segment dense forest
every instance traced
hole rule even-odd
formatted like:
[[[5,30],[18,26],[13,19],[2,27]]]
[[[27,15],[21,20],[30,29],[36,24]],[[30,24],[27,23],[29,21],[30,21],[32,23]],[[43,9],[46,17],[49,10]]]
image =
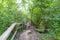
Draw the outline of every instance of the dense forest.
[[[56,40],[60,40],[60,0],[0,0],[0,35],[2,35],[2,34],[12,23],[16,22],[21,23],[25,20],[29,20],[32,21],[32,25],[40,32],[44,32],[42,31],[46,30],[47,34],[48,35],[50,36],[46,38],[48,38],[52,36],[52,38],[53,38]],[[52,40],[53,40],[53,39],[52,39]]]

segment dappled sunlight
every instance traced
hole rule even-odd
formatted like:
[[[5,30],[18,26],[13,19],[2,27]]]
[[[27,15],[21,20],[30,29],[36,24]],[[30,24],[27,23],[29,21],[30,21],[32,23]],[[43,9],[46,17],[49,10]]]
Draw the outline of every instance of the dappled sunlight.
[[[33,4],[31,0],[25,0],[25,4],[22,3],[22,0],[17,0],[17,2],[16,2],[18,5],[19,6],[17,10],[23,12],[21,13],[27,17],[25,18],[30,18],[31,20],[31,15],[29,13],[29,7]]]

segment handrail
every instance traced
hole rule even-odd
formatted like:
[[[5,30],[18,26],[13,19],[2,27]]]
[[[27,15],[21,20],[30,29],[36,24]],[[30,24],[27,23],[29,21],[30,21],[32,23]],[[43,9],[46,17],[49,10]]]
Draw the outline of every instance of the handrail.
[[[16,23],[13,23],[4,33],[0,36],[0,40],[7,40],[7,39],[9,36],[11,32],[14,28],[16,25]]]

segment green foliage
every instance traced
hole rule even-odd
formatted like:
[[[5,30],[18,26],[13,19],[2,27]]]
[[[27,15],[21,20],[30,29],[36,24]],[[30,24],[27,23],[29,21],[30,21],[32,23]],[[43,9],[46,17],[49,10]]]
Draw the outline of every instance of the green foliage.
[[[44,29],[43,27],[47,26],[49,27],[50,31],[49,30],[50,34],[51,34],[58,40],[60,40],[59,37],[60,37],[59,33],[60,35],[59,29],[60,31],[60,26],[59,28],[60,24],[60,10],[59,12],[60,8],[59,3],[60,5],[59,0],[33,0],[33,4],[34,4],[32,8],[30,9],[33,23],[34,25],[35,23],[35,27],[37,24],[38,29],[40,29],[39,31],[43,30],[42,29],[43,28]],[[40,27],[42,27],[41,29]],[[41,24],[41,25],[40,26],[40,24]]]
[[[15,0],[2,0],[2,2],[0,4],[0,36],[12,23],[16,22],[20,22],[21,21],[23,17],[20,11],[17,10],[18,5],[15,3]],[[3,4],[4,3],[6,4]],[[6,5],[6,6],[5,7],[5,5]]]

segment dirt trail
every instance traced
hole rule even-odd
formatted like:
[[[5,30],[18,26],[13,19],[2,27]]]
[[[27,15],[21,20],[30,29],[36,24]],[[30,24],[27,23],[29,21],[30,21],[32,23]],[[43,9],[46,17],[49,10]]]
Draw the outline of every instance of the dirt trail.
[[[33,30],[25,30],[21,33],[19,32],[17,33],[15,38],[13,39],[16,40],[40,40],[39,33]]]

